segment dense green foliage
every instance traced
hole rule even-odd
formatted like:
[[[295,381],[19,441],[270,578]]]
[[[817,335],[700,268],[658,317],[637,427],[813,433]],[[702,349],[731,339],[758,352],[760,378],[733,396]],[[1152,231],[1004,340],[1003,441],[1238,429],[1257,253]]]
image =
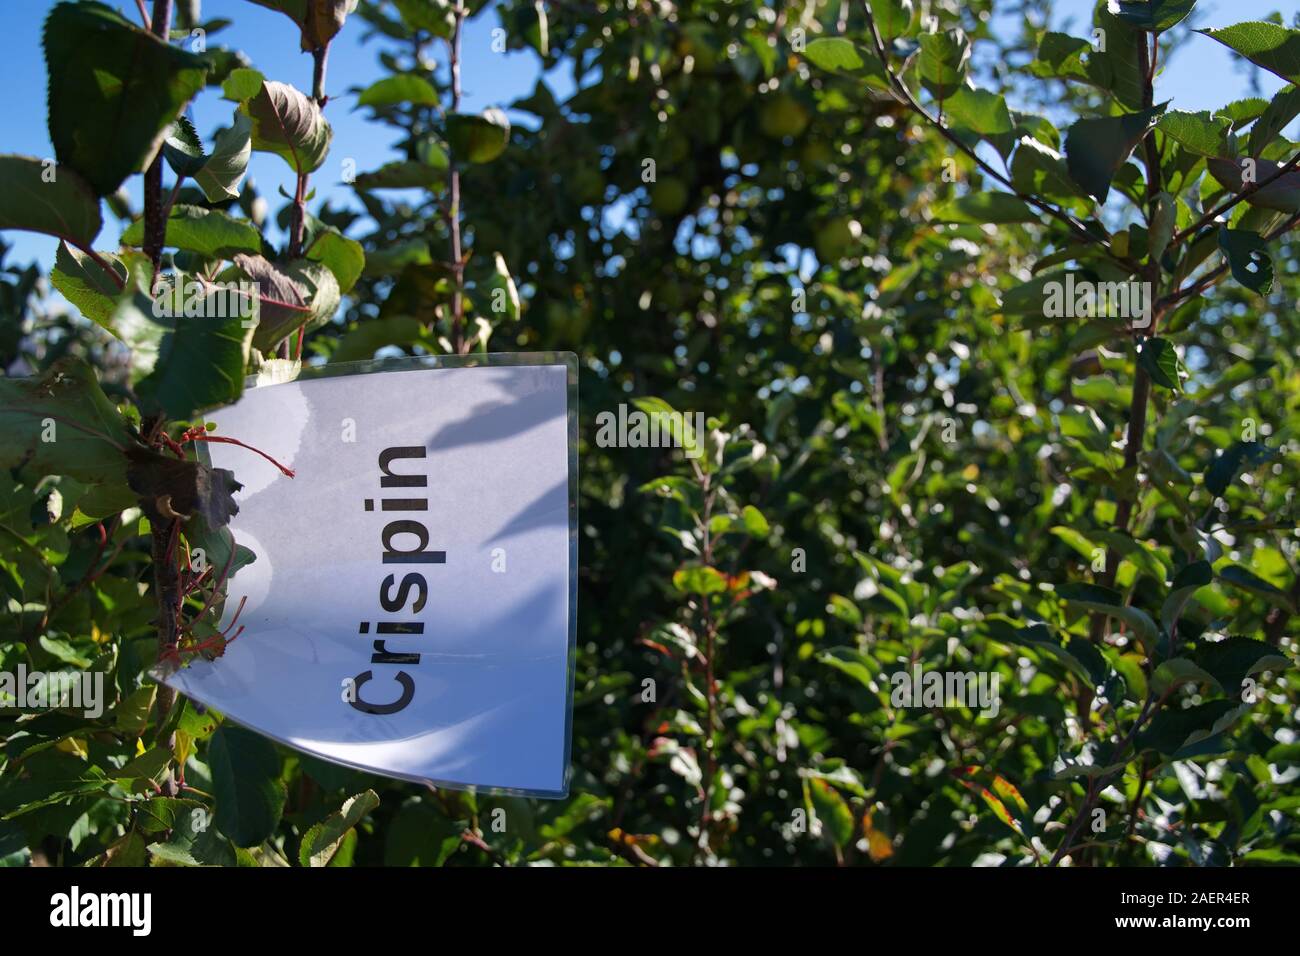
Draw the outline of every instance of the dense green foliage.
[[[1300,799],[1287,790],[1296,773],[1297,450],[1300,152],[1283,134],[1300,111],[1300,30],[1269,22],[1202,30],[1192,0],[1099,4],[1088,36],[1044,31],[1041,3],[991,0],[619,3],[255,0],[295,18],[314,69],[310,95],[254,70],[234,51],[187,46],[200,4],[179,2],[170,45],[97,3],[59,3],[49,17],[50,133],[59,163],[0,156],[0,226],[60,236],[50,281],[83,316],[69,318],[44,298],[38,270],[7,268],[0,283],[0,359],[16,378],[0,379],[0,668],[103,672],[108,706],[95,720],[66,707],[0,710],[0,858],[9,863],[474,864],[502,863],[1008,865],[1300,863]],[[251,558],[226,533],[233,477],[197,461],[205,411],[238,398],[244,373],[387,354],[565,349],[582,363],[579,617],[571,797],[558,803],[421,789],[322,764],[170,698],[146,674],[157,659],[219,653],[222,580]],[[572,70],[577,93],[560,103],[544,83],[516,105],[531,122],[460,112],[460,25],[470,16],[499,16],[505,43]],[[1160,97],[1159,64],[1217,42],[1290,83],[1272,100],[1225,95],[1221,110],[1191,114]],[[310,205],[311,178],[331,169],[330,100],[352,100],[398,132],[398,156],[352,182],[364,213]],[[624,403],[707,415],[707,452],[601,446],[593,420]],[[256,283],[255,322],[157,316],[186,278]],[[386,76],[346,95],[328,81],[326,50],[338,30],[369,32]],[[996,703],[899,698],[899,676],[920,671],[996,679]],[[275,217],[287,241],[268,237],[265,201],[242,182],[250,159],[290,164],[299,188]],[[229,99],[232,124],[205,139],[180,114],[193,95]],[[137,216],[118,188],[143,171],[146,210]],[[104,227],[101,199],[124,225]],[[184,559],[200,547],[208,572]]]

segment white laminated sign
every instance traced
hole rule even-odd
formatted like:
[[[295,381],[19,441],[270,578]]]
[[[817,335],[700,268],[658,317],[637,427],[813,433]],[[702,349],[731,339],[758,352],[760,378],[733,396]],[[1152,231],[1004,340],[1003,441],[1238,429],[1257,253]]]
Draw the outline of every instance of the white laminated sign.
[[[567,793],[576,589],[576,360],[569,352],[400,360],[306,369],[293,381],[249,388],[238,403],[213,415],[218,435],[236,438],[293,470],[291,479],[263,458],[234,445],[208,444],[213,466],[231,469],[243,485],[231,531],[257,558],[230,580],[223,628],[240,605],[243,631],[215,661],[198,658],[164,678],[178,691],[275,740],[321,758],[370,772],[442,786],[475,786],[549,797]]]

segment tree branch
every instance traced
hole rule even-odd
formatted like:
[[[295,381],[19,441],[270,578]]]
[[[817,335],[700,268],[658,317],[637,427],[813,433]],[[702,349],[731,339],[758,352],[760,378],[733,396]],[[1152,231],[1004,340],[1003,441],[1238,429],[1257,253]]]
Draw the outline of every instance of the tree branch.
[[[1135,372],[1124,451],[1124,469],[1133,471],[1135,484],[1138,458],[1143,448],[1151,384],[1149,374],[1139,362]],[[1152,220],[1163,184],[1159,153],[1156,147],[1153,129],[1147,129],[1142,140],[1144,165],[1146,172],[1145,196],[1147,222]],[[1144,78],[1143,93],[1143,108],[1150,109],[1154,101],[1154,60],[1144,32],[1137,32],[1137,46],[1139,73]],[[1122,496],[1117,503],[1114,524],[1116,530],[1123,533],[1127,531],[1137,496],[1136,492],[1131,496]],[[1113,545],[1107,552],[1106,563],[1098,583],[1108,588],[1113,585],[1121,555]],[[1094,611],[1090,623],[1089,638],[1095,645],[1104,639],[1108,616]],[[1159,288],[1161,267],[1158,261],[1148,255],[1149,262],[1140,271],[1153,290]],[[1159,308],[1153,308],[1150,327],[1135,333],[1135,340],[1142,335],[1154,336],[1164,312]],[[1158,37],[1152,36],[1152,46],[1158,45]],[[1086,714],[1079,717],[1086,720]]]
[[[456,354],[463,354],[467,351],[464,335],[464,270],[460,214],[460,174],[457,160],[449,145],[449,178],[450,206],[447,216],[450,235],[454,283],[452,302],[452,337],[453,349]],[[449,52],[452,92],[451,115],[459,112],[461,97],[461,46],[462,28],[466,13],[462,0],[458,0],[454,9],[455,20],[453,32],[449,42]]]
[[[145,173],[144,192],[144,233],[143,250],[150,260],[156,274],[161,265],[162,252],[166,235],[166,211],[163,205],[163,195],[162,181],[164,160],[161,149]],[[152,33],[166,42],[170,32],[172,13],[172,0],[154,0],[151,28]]]
[[[1221,216],[1252,195],[1300,166],[1300,153],[1297,153],[1294,157],[1266,178],[1257,182],[1248,184],[1231,198],[1201,217],[1198,221],[1175,233],[1170,241],[1170,245],[1177,245],[1189,236],[1197,234],[1204,227],[1211,224]]]

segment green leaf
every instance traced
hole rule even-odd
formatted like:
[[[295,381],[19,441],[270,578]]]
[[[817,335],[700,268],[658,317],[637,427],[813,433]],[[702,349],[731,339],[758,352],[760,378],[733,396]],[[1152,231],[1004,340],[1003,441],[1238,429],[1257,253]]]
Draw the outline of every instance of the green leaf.
[[[362,244],[344,236],[336,227],[328,227],[318,233],[306,253],[306,259],[324,264],[336,278],[341,295],[348,295],[364,271],[366,257]]]
[[[856,680],[864,686],[870,688],[873,684],[875,675],[879,670],[879,665],[871,658],[855,648],[843,647],[833,647],[826,651],[818,653],[817,660]]]
[[[1176,574],[1169,595],[1164,602],[1161,609],[1161,624],[1166,633],[1172,635],[1176,624],[1188,602],[1198,589],[1210,584],[1213,579],[1213,569],[1208,561],[1200,560],[1187,565]]]
[[[1191,152],[1203,156],[1224,156],[1230,153],[1229,136],[1233,124],[1230,117],[1218,115],[1207,111],[1195,112],[1173,110],[1162,114],[1155,127]]]
[[[1117,101],[1129,111],[1137,111],[1143,107],[1145,78],[1141,73],[1136,52],[1137,44],[1147,40],[1140,29],[1114,15],[1106,4],[1098,2],[1094,14],[1094,29],[1102,31],[1101,35],[1104,39],[1104,52],[1098,51],[1090,52],[1085,67],[1090,82],[1112,93]]]
[[[1148,682],[1142,666],[1143,657],[1139,654],[1125,654],[1118,657],[1114,663],[1115,670],[1124,680],[1128,697],[1133,700],[1138,701],[1144,700],[1148,693]]]
[[[485,110],[479,115],[458,113],[447,116],[447,139],[456,160],[474,163],[487,163],[498,157],[506,148],[510,135],[510,123],[504,112],[494,108]]]
[[[229,839],[223,836],[212,824],[207,808],[197,805],[187,807],[183,805],[163,811],[169,818],[168,826],[160,829],[172,831],[169,839],[150,844],[147,848],[154,865],[193,866],[234,866],[237,862],[237,854]],[[147,805],[161,803],[157,799],[148,801]]]
[[[236,112],[231,126],[220,133],[215,140],[213,152],[193,178],[210,203],[219,203],[238,198],[241,184],[252,154],[252,122],[246,115]]]
[[[1250,156],[1260,157],[1264,151],[1300,113],[1300,86],[1291,85],[1275,94],[1250,131],[1247,149]]]
[[[1179,709],[1171,706],[1162,709],[1138,735],[1136,742],[1140,750],[1153,749],[1174,759],[1183,759],[1193,756],[1223,752],[1225,745],[1219,735],[1228,729],[1244,715],[1249,706],[1238,706],[1234,700],[1215,699],[1195,706]]]
[[[61,640],[43,634],[39,639],[39,643],[42,648],[51,654],[62,663],[70,664],[78,668],[87,668],[91,665],[92,661],[76,651],[66,640]]]
[[[354,188],[367,190],[380,189],[399,189],[432,187],[441,184],[446,178],[445,171],[439,167],[415,160],[389,162],[375,171],[358,174],[353,181]]]
[[[991,639],[1028,648],[1059,663],[1090,686],[1099,686],[1108,679],[1109,667],[1105,657],[1085,638],[1070,637],[1063,645],[1046,625],[1036,624],[1016,629],[995,621],[988,635]]]
[[[252,126],[251,138],[253,150],[273,153],[283,158],[297,174],[312,173],[321,166],[328,152],[332,138],[332,130],[314,101],[290,85],[265,80],[257,94],[241,103],[239,110],[250,119]]]
[[[171,762],[172,754],[170,748],[155,746],[129,761],[121,768],[112,772],[114,779],[127,790],[133,792],[150,792],[149,782],[160,783]]]
[[[146,847],[143,838],[139,832],[132,831],[113,843],[105,852],[102,857],[105,867],[142,867],[147,864]]]
[[[809,781],[809,790],[813,807],[818,820],[821,822],[823,835],[838,847],[845,847],[852,838],[854,831],[854,819],[853,814],[847,803],[837,790],[824,780],[815,778]]]
[[[1220,453],[1204,472],[1204,486],[1217,497],[1224,494],[1243,464],[1257,465],[1276,456],[1275,451],[1258,442],[1244,442],[1238,441]]]
[[[12,819],[67,800],[72,797],[95,794],[108,789],[113,782],[97,765],[78,770],[76,775],[67,774],[58,768],[58,776],[45,776],[34,778],[16,778],[12,775],[0,780],[0,820]]]
[[[1151,686],[1156,696],[1162,696],[1185,683],[1204,683],[1217,687],[1217,680],[1189,658],[1177,657],[1161,662],[1152,674]]]
[[[227,48],[210,46],[208,50],[200,55],[208,65],[207,88],[220,89],[235,70],[251,68],[250,62],[244,53]],[[215,31],[211,28],[211,24],[222,22],[218,19],[208,23],[209,36]],[[187,34],[186,39],[193,40],[192,34]]]
[[[356,107],[382,108],[396,105],[435,106],[439,103],[438,93],[431,83],[423,77],[412,74],[400,74],[381,79],[359,93]]]
[[[1022,193],[1041,197],[1073,199],[1082,195],[1071,177],[1060,153],[1032,137],[1025,136],[1020,138],[1011,163],[1012,183],[1015,189]]]
[[[308,322],[310,315],[308,304],[309,290],[303,283],[288,273],[283,265],[271,263],[263,257],[241,254],[234,257],[234,264],[239,273],[255,284],[257,289],[256,320],[259,332],[254,341],[259,349],[271,348],[287,335]]]
[[[215,826],[237,845],[247,847],[259,844],[273,833],[278,825],[287,795],[284,785],[279,780],[280,760],[271,742],[251,731],[234,725],[224,724],[213,733],[209,742],[208,757],[216,806]]]
[[[448,267],[442,263],[411,261],[403,267],[397,280],[380,309],[380,318],[385,319],[398,316],[412,317],[425,321],[435,306],[441,303],[450,301],[454,277]]]
[[[1146,370],[1153,383],[1176,392],[1181,390],[1181,372],[1183,367],[1176,350],[1172,343],[1160,336],[1142,341],[1138,351],[1138,365]]]
[[[342,28],[349,13],[355,11],[359,0],[251,0],[257,4],[287,14],[301,29],[300,45],[303,51],[326,47]]]
[[[413,29],[425,30],[436,36],[445,38],[450,37],[454,23],[454,17],[451,4],[442,0],[435,2],[428,0],[392,0],[407,25]]]
[[[253,343],[256,348],[266,350],[274,347],[284,338],[301,327],[311,331],[333,318],[341,299],[340,286],[332,271],[322,263],[306,260],[272,264],[259,257],[241,256],[237,261],[243,271],[263,287],[263,296],[259,304],[260,311]],[[270,301],[265,297],[267,288],[277,295],[287,294],[285,290],[292,289],[302,294],[296,303],[289,299],[280,300],[292,308],[270,307]]]
[[[1073,438],[1098,451],[1107,450],[1110,445],[1110,429],[1106,428],[1097,412],[1086,406],[1074,405],[1062,409],[1058,418],[1061,422],[1061,434],[1068,438]]]
[[[142,736],[151,717],[157,695],[157,684],[147,683],[119,701],[114,711],[114,728],[134,737]]]
[[[906,35],[911,30],[917,19],[916,11],[912,0],[867,0],[881,35],[886,41]]]
[[[1244,159],[1239,162],[1225,158],[1210,157],[1206,161],[1208,171],[1219,184],[1233,193],[1241,193],[1259,183],[1272,179],[1268,184],[1249,193],[1245,201],[1252,206],[1290,213],[1300,212],[1300,172],[1295,171],[1273,178],[1280,171],[1282,164],[1264,159]],[[1246,166],[1253,166],[1253,175],[1248,184],[1246,177]]]
[[[1092,532],[1094,537],[1114,552],[1135,566],[1139,572],[1147,575],[1156,580],[1163,582],[1168,572],[1160,551],[1135,539],[1125,532],[1099,529]]]
[[[1266,110],[1268,106],[1268,101],[1259,97],[1246,97],[1234,101],[1215,111],[1216,115],[1227,116],[1232,120],[1234,131],[1239,130],[1253,120],[1259,118]]]
[[[1236,587],[1259,595],[1272,604],[1288,611],[1292,614],[1296,613],[1296,606],[1287,593],[1245,568],[1238,565],[1228,565],[1217,570],[1218,577],[1223,581]]]
[[[206,563],[219,573],[223,572],[232,579],[242,568],[255,562],[257,556],[249,549],[236,543],[230,530],[225,527],[212,528],[201,514],[194,514],[186,524],[184,530],[185,539],[191,551],[201,548]],[[215,480],[223,476],[209,475],[207,487],[212,488],[219,482]],[[219,504],[216,498],[210,498],[204,505],[204,510],[212,511],[208,504]]]
[[[1011,133],[1014,127],[1004,96],[991,91],[965,86],[943,105],[947,114],[955,121],[957,126],[971,130],[981,136],[990,136]]]
[[[762,538],[767,536],[770,530],[769,524],[765,517],[758,509],[751,505],[746,505],[742,510],[742,521],[747,532],[755,537]]]
[[[180,177],[191,177],[204,165],[206,158],[201,140],[190,121],[185,116],[179,116],[172,124],[163,143],[163,155],[173,172]]]
[[[99,254],[101,261],[107,265],[119,279],[115,282],[105,268],[81,251],[61,242],[56,252],[55,266],[50,275],[51,283],[85,316],[105,328],[110,328],[110,321],[127,276],[127,269],[117,257],[103,253]]]
[[[379,796],[372,790],[367,790],[347,799],[340,810],[310,828],[303,836],[299,853],[299,865],[314,867],[326,866],[349,834],[368,812],[380,804]]]
[[[1008,193],[998,192],[975,192],[942,202],[932,210],[935,221],[944,222],[981,224],[986,223],[1002,223],[1035,222],[1039,220],[1039,214],[1021,199]]]
[[[487,280],[475,284],[473,295],[475,311],[483,316],[499,317],[511,321],[519,319],[521,305],[517,289],[502,255],[498,252],[494,254],[493,271]]]
[[[821,69],[832,70],[852,70],[862,68],[865,62],[852,41],[842,37],[822,37],[814,40],[807,44],[804,54],[805,59]]]
[[[995,775],[993,781],[993,788],[1000,798],[1011,803],[1015,806],[1022,817],[1027,817],[1029,813],[1029,807],[1020,791],[1010,781],[999,775]]]
[[[1243,637],[1229,637],[1219,641],[1205,641],[1198,644],[1192,657],[1202,670],[1213,677],[1222,691],[1230,696],[1236,697],[1240,694],[1248,677],[1265,670],[1280,671],[1291,667],[1291,661],[1276,648],[1264,641]]]
[[[1140,609],[1125,605],[1122,596],[1114,590],[1097,585],[1072,583],[1061,585],[1056,589],[1058,596],[1068,607],[1101,614],[1121,620],[1136,633],[1145,648],[1153,647],[1158,635],[1157,626],[1150,616]]]
[[[1261,236],[1250,230],[1229,228],[1225,225],[1220,227],[1218,235],[1220,249],[1228,261],[1233,278],[1239,283],[1257,293],[1266,294],[1273,288],[1274,268],[1267,244]]]
[[[1294,867],[1300,866],[1300,854],[1291,853],[1280,847],[1269,847],[1262,849],[1252,850],[1244,854],[1240,859],[1244,865],[1256,865],[1267,866],[1272,865]]]
[[[223,98],[238,103],[242,103],[255,97],[260,93],[265,82],[265,76],[258,71],[250,68],[241,67],[233,70],[222,84]]]
[[[1151,126],[1165,109],[1163,104],[1141,112],[1121,116],[1079,120],[1071,126],[1067,133],[1065,144],[1067,167],[1072,178],[1086,193],[1101,202],[1105,201],[1116,173]]]
[[[372,249],[367,253],[362,275],[368,277],[384,277],[401,273],[407,265],[426,266],[431,264],[432,257],[426,240],[419,238],[395,242],[385,248],[379,249]]]
[[[228,298],[223,291],[214,291],[203,302],[204,317],[177,317],[174,330],[166,331],[161,338],[155,369],[137,383],[136,390],[146,410],[163,413],[171,420],[189,420],[201,411],[234,401],[241,395],[254,329],[253,321],[240,316],[220,317],[219,313],[225,312]]]
[[[251,223],[237,220],[222,212],[197,206],[178,204],[171,209],[166,226],[165,245],[191,252],[208,259],[230,259],[241,253],[258,254],[262,247],[261,235]],[[141,247],[144,241],[144,224],[141,218],[132,223],[123,233],[120,240],[123,245]]]
[[[1108,375],[1097,375],[1073,381],[1071,388],[1074,398],[1083,403],[1097,405],[1128,406],[1130,399],[1130,390],[1121,388],[1114,378]]]
[[[704,566],[694,566],[676,571],[673,576],[673,584],[682,594],[701,594],[724,593],[727,589],[727,577],[715,568]]]
[[[385,866],[410,866],[433,867],[441,866],[460,847],[462,827],[435,807],[422,802],[410,802],[400,809],[387,831],[383,861]]]
[[[120,294],[108,322],[108,329],[130,349],[129,365],[130,381],[133,386],[154,370],[163,338],[169,329],[175,325],[174,321],[154,314],[161,311],[159,304],[176,305],[172,298],[154,299],[150,290],[153,274],[152,263],[140,251],[124,249],[122,258],[129,274],[126,289]],[[158,290],[174,297],[174,276],[170,282],[163,280]]]
[[[78,171],[99,197],[113,193],[130,174],[142,171],[157,153],[171,124],[207,81],[208,60],[175,47],[138,28],[104,4],[92,3],[58,3],[46,21],[43,38],[49,79],[48,96],[50,138],[60,162]]]
[[[1152,32],[1162,32],[1170,29],[1188,16],[1196,4],[1196,0],[1117,0],[1111,0],[1110,9],[1113,14],[1128,23],[1141,29]]]
[[[340,338],[337,346],[328,360],[332,363],[347,362],[371,359],[380,348],[388,346],[410,347],[426,337],[425,324],[417,318],[406,316],[396,316],[385,319],[364,319]]]
[[[1292,83],[1300,83],[1300,30],[1290,29],[1274,23],[1261,21],[1249,21],[1222,28],[1201,29],[1196,31],[1221,43],[1252,62]]]
[[[1058,32],[1045,32],[1039,42],[1036,59],[1029,67],[1029,72],[1040,78],[1054,78],[1084,80],[1091,79],[1083,58],[1092,48],[1086,40]]]
[[[963,781],[968,788],[977,792],[985,803],[1002,823],[1018,833],[1022,832],[1020,825],[1012,816],[1001,799],[987,788]]]
[[[919,73],[922,84],[937,100],[943,101],[949,99],[961,89],[965,78],[971,52],[969,40],[962,29],[952,29],[941,32],[920,34],[919,42],[920,46]]]
[[[1162,191],[1156,195],[1154,207],[1151,213],[1148,232],[1148,262],[1158,263],[1167,249],[1177,223],[1177,201],[1167,192]]]
[[[1092,560],[1098,547],[1095,543],[1080,532],[1072,528],[1057,525],[1050,528],[1050,532],[1059,538],[1070,547],[1086,561]]]
[[[107,482],[125,484],[126,463],[123,451],[135,444],[126,421],[102,391],[90,366],[78,358],[63,358],[53,364],[40,378],[0,378],[0,469],[21,467],[38,476],[57,474],[92,483]]]
[[[82,247],[89,247],[103,226],[99,201],[88,183],[71,169],[33,158],[13,155],[2,155],[0,159],[0,181],[5,185],[0,191],[0,228],[36,232],[58,237]]]
[[[827,610],[837,618],[856,630],[861,627],[863,620],[862,613],[852,601],[842,595],[834,594],[829,597]]]

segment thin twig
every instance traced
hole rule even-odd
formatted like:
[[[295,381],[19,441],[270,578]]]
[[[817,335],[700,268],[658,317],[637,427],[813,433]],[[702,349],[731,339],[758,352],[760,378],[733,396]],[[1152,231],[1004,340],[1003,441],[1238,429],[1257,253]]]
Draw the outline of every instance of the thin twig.
[[[1230,199],[1202,216],[1198,221],[1175,233],[1170,241],[1170,245],[1177,245],[1189,236],[1199,233],[1202,228],[1213,223],[1221,216],[1252,195],[1300,166],[1300,153],[1297,153],[1293,158],[1264,179],[1254,183],[1245,184],[1244,188]]]
[[[1158,301],[1156,308],[1167,308],[1184,299],[1196,296],[1216,283],[1229,270],[1229,265],[1225,262],[1201,276],[1194,284],[1182,288]],[[1280,224],[1262,237],[1263,241],[1268,242],[1280,237],[1300,224],[1300,213],[1297,213]]]
[[[1060,846],[1051,859],[1049,865],[1056,866],[1073,845],[1076,834],[1091,809],[1092,805],[1109,784],[1110,780],[1123,770],[1106,774],[1102,774],[1090,781],[1083,804]],[[1157,699],[1152,691],[1147,695],[1137,718],[1125,737],[1112,749],[1110,756],[1101,766],[1105,766],[1116,763],[1118,757],[1126,752],[1144,723],[1152,717],[1168,696],[1169,690]]]

